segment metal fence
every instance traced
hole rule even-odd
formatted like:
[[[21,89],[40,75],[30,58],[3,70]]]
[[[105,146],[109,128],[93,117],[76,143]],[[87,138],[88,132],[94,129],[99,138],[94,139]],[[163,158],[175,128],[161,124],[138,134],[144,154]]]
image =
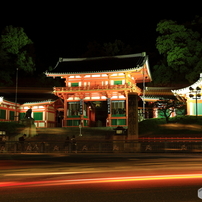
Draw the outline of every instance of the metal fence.
[[[176,141],[170,142],[166,141],[162,142],[136,141],[105,141],[101,142],[89,141],[79,141],[75,144],[68,143],[70,144],[64,146],[64,142],[27,142],[21,143],[13,141],[8,141],[4,143],[0,143],[0,152],[3,153],[23,153],[21,152],[28,153],[74,153],[72,152],[79,153],[119,153],[117,152],[124,153],[130,152],[151,153],[165,153],[165,152],[169,153],[173,152],[177,153],[192,152],[202,152],[202,141],[198,141],[194,142],[195,141],[185,142]]]

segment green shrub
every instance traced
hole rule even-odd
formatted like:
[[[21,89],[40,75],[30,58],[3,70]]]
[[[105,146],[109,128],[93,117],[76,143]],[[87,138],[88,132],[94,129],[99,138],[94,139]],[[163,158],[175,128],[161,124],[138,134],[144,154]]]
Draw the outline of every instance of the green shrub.
[[[202,117],[198,116],[199,117],[193,116],[175,116],[177,117],[173,117],[169,118],[170,123],[167,124],[174,124],[176,123],[181,124],[181,128],[177,127],[170,127],[166,127],[167,123],[166,123],[165,119],[154,118],[152,119],[148,119],[141,122],[139,122],[139,133],[140,137],[143,136],[147,136],[156,137],[160,135],[163,136],[165,135],[170,136],[170,135],[175,136],[180,134],[181,135],[185,134],[186,135],[192,135],[197,134],[202,135]],[[199,126],[199,129],[195,130],[187,129],[187,125],[193,125]],[[165,128],[164,126],[165,124]]]

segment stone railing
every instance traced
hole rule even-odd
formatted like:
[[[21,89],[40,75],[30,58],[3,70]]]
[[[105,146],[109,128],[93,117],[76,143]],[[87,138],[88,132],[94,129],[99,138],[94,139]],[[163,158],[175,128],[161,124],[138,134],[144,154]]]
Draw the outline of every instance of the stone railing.
[[[29,142],[27,141],[23,144],[13,141],[8,141],[0,144],[0,151],[2,156],[5,153],[74,153],[72,152],[81,153],[111,153],[116,152],[125,153],[129,152],[152,153],[171,153],[198,152],[202,152],[202,140],[196,141],[191,141],[189,138],[189,141],[181,140],[176,141],[168,140],[160,140],[158,141],[144,138],[138,141],[119,140],[105,141],[101,141],[79,140],[75,143],[71,143],[65,144],[65,142],[58,141],[37,142],[31,141]]]

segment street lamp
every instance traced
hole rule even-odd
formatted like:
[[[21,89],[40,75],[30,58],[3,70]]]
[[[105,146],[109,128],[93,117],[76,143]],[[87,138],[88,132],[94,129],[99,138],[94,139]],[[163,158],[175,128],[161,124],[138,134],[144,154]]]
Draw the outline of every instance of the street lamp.
[[[197,100],[201,98],[201,93],[200,95],[201,91],[201,88],[197,86],[195,89],[191,87],[189,88],[190,92],[189,93],[189,97],[196,100],[196,118],[198,115],[198,108],[197,103],[198,105]]]
[[[19,121],[18,120],[17,116],[18,118],[17,110],[17,101],[18,87],[18,68],[16,68],[16,83],[15,96],[15,113],[14,118],[15,116],[15,121]]]
[[[80,132],[79,136],[82,136],[81,129],[82,129],[82,125],[80,123],[79,125]]]

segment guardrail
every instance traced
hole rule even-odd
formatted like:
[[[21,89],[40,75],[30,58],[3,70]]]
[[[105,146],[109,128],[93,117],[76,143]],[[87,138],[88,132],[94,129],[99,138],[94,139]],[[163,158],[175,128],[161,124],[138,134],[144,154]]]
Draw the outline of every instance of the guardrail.
[[[165,142],[165,141],[168,142],[202,142],[202,137],[165,137],[167,138],[160,137],[151,137],[153,138],[147,137],[144,137],[137,139],[141,142]]]
[[[179,142],[173,141],[174,142],[164,141],[133,141],[105,141],[101,142],[95,141],[78,141],[76,144],[70,143],[66,145],[62,142],[33,142],[26,142],[23,144],[18,142],[12,141],[8,141],[4,143],[0,141],[0,153],[74,153],[72,152],[79,153],[111,153],[115,152],[116,153],[120,152],[121,153],[137,152],[144,153],[165,153],[165,152],[169,153],[173,152],[177,153],[192,152],[202,152],[202,141],[189,142],[177,141]]]

